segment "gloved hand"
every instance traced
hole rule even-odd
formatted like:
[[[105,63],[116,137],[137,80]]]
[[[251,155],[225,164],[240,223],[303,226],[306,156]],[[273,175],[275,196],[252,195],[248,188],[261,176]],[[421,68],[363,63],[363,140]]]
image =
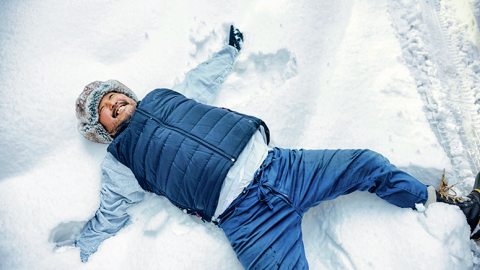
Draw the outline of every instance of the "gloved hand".
[[[241,49],[240,43],[243,42],[243,34],[237,29],[235,29],[233,25],[231,25],[230,30],[229,41],[229,45],[235,47],[239,52]]]

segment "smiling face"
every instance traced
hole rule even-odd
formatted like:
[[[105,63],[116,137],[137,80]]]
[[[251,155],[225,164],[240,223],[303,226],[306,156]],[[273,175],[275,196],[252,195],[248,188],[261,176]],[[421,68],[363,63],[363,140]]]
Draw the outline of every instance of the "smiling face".
[[[104,95],[99,104],[98,110],[99,116],[99,121],[105,128],[110,136],[113,136],[120,128],[124,124],[129,123],[131,118],[135,111],[137,104],[134,100],[123,94],[111,92]]]

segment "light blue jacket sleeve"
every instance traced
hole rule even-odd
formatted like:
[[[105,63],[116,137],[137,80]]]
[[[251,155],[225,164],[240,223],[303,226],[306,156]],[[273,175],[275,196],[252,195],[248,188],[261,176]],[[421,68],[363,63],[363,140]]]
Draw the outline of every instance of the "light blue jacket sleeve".
[[[100,206],[95,215],[85,226],[75,242],[75,246],[80,248],[80,255],[82,262],[86,262],[91,254],[97,251],[99,245],[106,239],[114,235],[129,222],[130,218],[126,210],[134,204],[142,201],[145,193],[138,183],[135,177],[130,169],[118,161],[108,152],[105,158],[101,165],[102,172],[101,187],[101,197]]]
[[[215,54],[208,60],[200,64],[195,68],[189,71],[186,75],[184,82],[172,88],[172,89],[196,101],[205,104],[211,104],[221,88],[221,86],[231,71],[235,60],[239,53],[234,47],[228,45]]]

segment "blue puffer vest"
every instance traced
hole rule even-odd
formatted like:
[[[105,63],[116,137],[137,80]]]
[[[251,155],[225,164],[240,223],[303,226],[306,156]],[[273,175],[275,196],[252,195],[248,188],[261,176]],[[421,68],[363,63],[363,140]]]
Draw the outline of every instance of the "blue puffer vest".
[[[199,103],[171,90],[165,89],[156,89],[148,94],[139,104],[128,126],[115,137],[113,142],[109,145],[108,150],[115,158],[132,170],[141,187],[146,190],[167,197],[173,204],[189,213],[197,215],[210,222],[216,209],[221,188],[226,175],[254,133],[263,125],[268,138],[268,129],[262,120],[225,109],[210,106]]]

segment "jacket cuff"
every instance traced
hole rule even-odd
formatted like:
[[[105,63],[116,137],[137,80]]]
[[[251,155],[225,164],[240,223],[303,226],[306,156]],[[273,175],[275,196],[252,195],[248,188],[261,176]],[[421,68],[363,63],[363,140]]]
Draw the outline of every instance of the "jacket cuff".
[[[87,262],[89,257],[92,254],[90,253],[84,252],[82,249],[80,252],[80,258],[83,263]]]

